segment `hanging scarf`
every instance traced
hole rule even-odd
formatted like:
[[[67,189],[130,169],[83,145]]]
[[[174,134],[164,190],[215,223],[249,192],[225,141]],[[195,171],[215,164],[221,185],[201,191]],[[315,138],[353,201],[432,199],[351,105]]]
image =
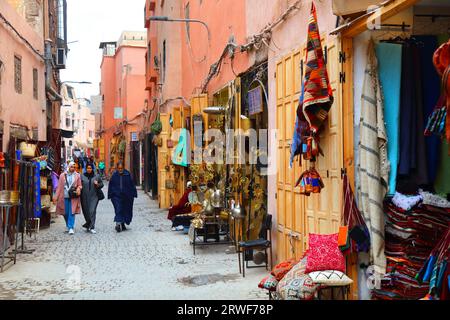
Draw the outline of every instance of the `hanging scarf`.
[[[368,61],[365,74],[361,103],[360,136],[361,141],[359,146],[360,164],[358,169],[360,178],[360,188],[358,192],[360,208],[369,229],[371,238],[370,257],[376,272],[383,275],[386,271],[386,259],[384,251],[384,231],[385,227],[384,220],[383,200],[386,194],[389,168],[387,157],[387,141],[383,111],[384,107],[381,93],[380,82],[378,76],[378,63],[375,52],[375,45],[372,39],[368,47]]]
[[[35,192],[34,205],[33,210],[35,219],[36,218],[40,218],[41,216],[41,195],[40,174],[40,163],[35,161],[34,176]]]
[[[312,3],[309,21],[308,32],[305,77],[302,86],[302,92],[298,108],[293,140],[291,148],[291,157],[290,162],[291,168],[295,156],[301,154],[305,154],[308,150],[306,141],[308,137],[312,137],[317,145],[317,152],[313,155],[313,159],[319,151],[318,144],[318,134],[324,123],[327,117],[334,100],[331,86],[329,80],[324,57],[318,25],[315,5]]]

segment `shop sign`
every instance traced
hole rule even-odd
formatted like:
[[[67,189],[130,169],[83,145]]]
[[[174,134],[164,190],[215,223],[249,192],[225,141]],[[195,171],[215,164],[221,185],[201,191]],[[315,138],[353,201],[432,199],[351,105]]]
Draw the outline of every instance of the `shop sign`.
[[[114,118],[115,120],[120,119],[124,118],[123,117],[123,108],[121,107],[115,107],[114,110]]]

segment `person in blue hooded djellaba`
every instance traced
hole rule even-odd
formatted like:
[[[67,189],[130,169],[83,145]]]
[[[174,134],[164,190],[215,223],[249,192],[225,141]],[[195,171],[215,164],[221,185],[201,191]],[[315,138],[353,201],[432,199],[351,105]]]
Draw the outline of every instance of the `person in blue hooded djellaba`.
[[[115,230],[119,232],[127,230],[125,225],[131,225],[133,214],[133,208],[134,198],[137,198],[137,189],[129,171],[125,170],[122,161],[117,164],[116,170],[113,174],[108,186],[108,199],[111,199],[115,212],[115,217],[114,222],[116,223]]]

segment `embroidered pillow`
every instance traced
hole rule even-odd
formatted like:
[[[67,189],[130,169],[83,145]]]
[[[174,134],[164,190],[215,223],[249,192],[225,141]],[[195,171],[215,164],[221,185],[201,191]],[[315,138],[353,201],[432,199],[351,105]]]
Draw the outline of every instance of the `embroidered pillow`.
[[[306,268],[307,259],[306,256],[305,257],[301,259],[299,263],[298,263],[288,272],[287,272],[285,276],[280,280],[278,285],[279,287],[284,286],[290,281],[296,278],[300,278],[301,276],[305,274]]]
[[[338,246],[338,234],[327,235],[311,234],[309,236],[309,249],[307,259],[307,264],[305,273],[309,274],[309,273],[317,271],[335,270],[345,272],[345,259]]]
[[[276,290],[278,283],[278,282],[274,276],[270,274],[270,275],[261,280],[261,281],[258,286],[259,288],[264,289],[271,291],[276,291]]]
[[[285,275],[296,265],[298,261],[294,259],[290,259],[288,260],[283,262],[279,264],[274,267],[271,273],[278,281],[282,280]]]
[[[307,273],[283,283],[283,286],[278,285],[277,290],[278,295],[284,300],[313,300],[318,289],[319,289],[320,285],[314,283]]]
[[[345,286],[349,285],[353,283],[353,280],[348,277],[345,273],[339,271],[333,270],[328,270],[326,271],[320,271],[309,273],[309,275],[313,281],[313,282],[317,284],[321,284],[327,286]]]

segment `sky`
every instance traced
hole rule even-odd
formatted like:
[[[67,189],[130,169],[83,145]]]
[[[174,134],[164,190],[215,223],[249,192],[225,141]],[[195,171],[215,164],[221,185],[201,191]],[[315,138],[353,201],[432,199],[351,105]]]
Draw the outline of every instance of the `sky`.
[[[100,71],[102,52],[99,48],[100,42],[115,41],[119,39],[121,32],[126,30],[135,31],[140,31],[144,30],[144,12],[145,0],[67,0],[68,9],[68,42],[79,41],[68,44],[69,50],[66,63],[66,69],[61,71],[61,77],[62,81],[83,81],[92,82],[92,85],[69,84],[75,88],[78,97],[90,99],[90,96],[99,94],[99,84],[101,80]]]

